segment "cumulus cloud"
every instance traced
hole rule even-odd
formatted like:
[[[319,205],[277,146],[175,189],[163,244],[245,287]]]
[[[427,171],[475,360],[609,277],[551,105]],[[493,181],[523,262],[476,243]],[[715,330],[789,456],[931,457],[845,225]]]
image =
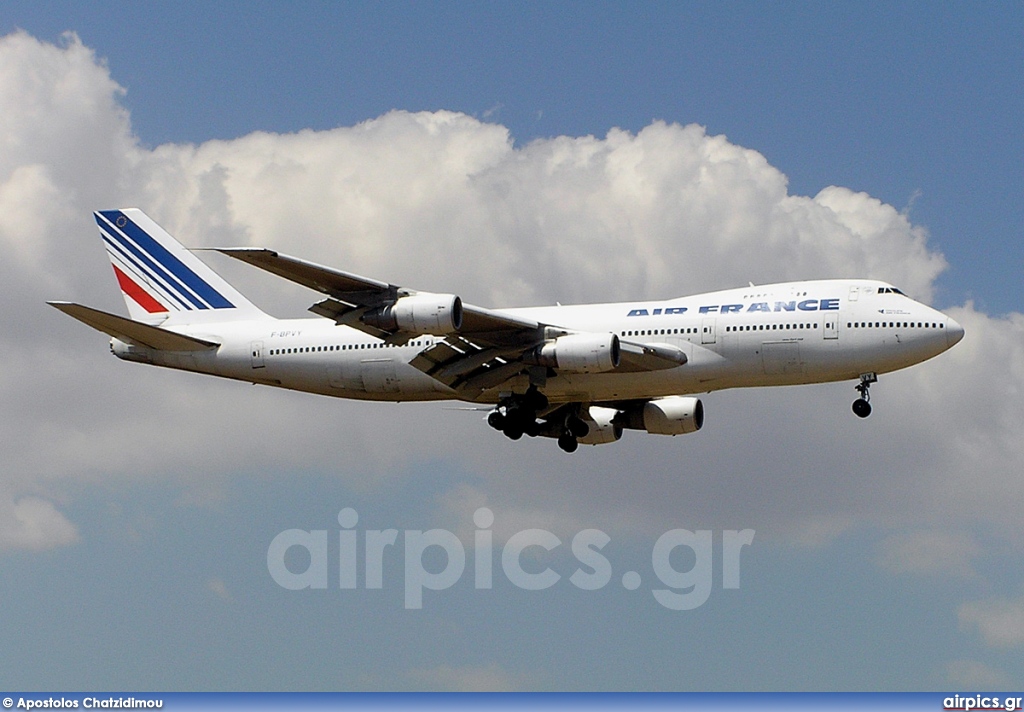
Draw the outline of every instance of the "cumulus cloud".
[[[996,598],[965,603],[959,608],[959,619],[962,627],[978,633],[989,646],[1000,648],[1010,648],[1024,645],[1024,595],[1015,599]]]
[[[695,126],[655,122],[635,134],[612,128],[605,137],[553,137],[517,147],[505,127],[453,112],[392,112],[352,127],[283,135],[256,133],[232,140],[146,148],[133,136],[122,90],[90,49],[70,35],[58,47],[17,32],[0,40],[0,236],[5,368],[0,374],[7,519],[33,505],[50,543],[68,543],[73,528],[50,503],[68,482],[162,477],[206,482],[234,472],[328,469],[365,487],[396,476],[412,463],[442,461],[473,474],[475,491],[456,488],[436,513],[445,523],[485,499],[503,525],[653,531],[680,526],[746,528],[821,547],[855,526],[877,526],[890,534],[951,528],[948,540],[930,547],[932,568],[965,569],[970,526],[991,525],[1015,542],[1024,538],[1013,504],[1023,499],[1021,422],[1024,418],[1024,316],[990,317],[968,304],[950,311],[968,330],[963,344],[932,362],[883,379],[875,388],[876,415],[864,423],[851,417],[852,384],[712,394],[705,431],[683,439],[628,434],[621,443],[564,456],[549,442],[508,442],[481,424],[479,414],[445,412],[437,406],[346,403],[115,362],[101,337],[44,305],[45,299],[71,299],[122,312],[123,308],[90,217],[94,208],[139,205],[190,246],[261,245],[416,288],[454,292],[485,307],[664,297],[775,280],[867,276],[888,280],[927,302],[946,263],[904,213],[865,194],[830,185],[814,196],[789,195],[786,177],[760,154]],[[270,313],[300,314],[318,295],[213,255],[209,260]],[[911,552],[896,545],[884,555],[891,565]]]
[[[0,551],[9,550],[26,550],[37,551],[66,545],[76,542],[79,537],[77,528],[56,509],[52,502],[36,497],[24,497],[11,502],[0,501]]]

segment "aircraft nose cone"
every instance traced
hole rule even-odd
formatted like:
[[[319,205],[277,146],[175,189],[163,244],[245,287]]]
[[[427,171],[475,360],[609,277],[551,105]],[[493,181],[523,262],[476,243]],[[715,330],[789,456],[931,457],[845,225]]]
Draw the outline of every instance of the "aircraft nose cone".
[[[965,333],[962,326],[952,318],[947,318],[946,333],[947,346],[951,347],[963,339]]]

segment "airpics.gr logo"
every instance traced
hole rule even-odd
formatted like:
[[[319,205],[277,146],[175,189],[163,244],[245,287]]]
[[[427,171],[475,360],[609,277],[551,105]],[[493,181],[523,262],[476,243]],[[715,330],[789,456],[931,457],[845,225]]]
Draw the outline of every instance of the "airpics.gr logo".
[[[338,513],[339,530],[333,538],[327,530],[288,529],[275,536],[267,549],[267,566],[272,579],[287,590],[328,589],[332,561],[337,561],[336,580],[338,589],[358,589],[361,581],[365,589],[384,589],[385,557],[404,555],[402,565],[405,609],[423,608],[423,590],[442,591],[454,586],[462,577],[467,565],[466,547],[454,533],[443,529],[419,530],[357,530],[358,513],[347,507]],[[474,513],[472,564],[475,588],[481,590],[493,588],[496,554],[500,555],[500,569],[508,581],[520,589],[535,591],[551,588],[565,578],[579,590],[600,590],[613,581],[613,566],[602,551],[612,539],[600,529],[583,529],[569,543],[574,570],[566,576],[547,566],[536,572],[537,564],[524,568],[524,552],[534,546],[552,552],[564,544],[553,532],[536,528],[522,530],[510,536],[500,550],[493,545],[494,512],[484,506]],[[672,529],[659,536],[651,551],[651,568],[659,583],[650,590],[656,602],[667,608],[680,611],[697,609],[707,601],[712,591],[716,540],[711,530]],[[752,544],[755,534],[753,529],[721,531],[719,539],[722,589],[739,589],[741,549]],[[619,577],[622,586],[631,592],[641,587],[642,578],[639,572],[630,569]],[[309,559],[303,570],[295,571],[285,562],[292,550],[302,550],[306,554],[292,559]],[[445,555],[443,568],[426,566],[442,551]],[[689,568],[673,566],[692,559]],[[397,547],[401,535],[403,547]]]

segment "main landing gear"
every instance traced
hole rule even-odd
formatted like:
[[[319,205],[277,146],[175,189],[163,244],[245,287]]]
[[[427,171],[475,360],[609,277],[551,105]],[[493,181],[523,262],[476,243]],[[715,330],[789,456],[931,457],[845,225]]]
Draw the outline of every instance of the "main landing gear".
[[[499,408],[488,415],[487,421],[490,426],[502,432],[512,440],[519,440],[524,434],[534,437],[540,434],[540,424],[537,420],[537,413],[548,407],[548,400],[541,392],[534,387],[530,387],[525,394],[510,396],[499,404]]]
[[[536,387],[531,386],[524,394],[514,394],[499,402],[498,407],[488,415],[487,422],[493,428],[500,431],[507,437],[515,441],[526,435],[531,437],[542,436],[556,438],[559,446],[563,451],[570,453],[576,451],[579,445],[578,439],[588,436],[591,427],[579,416],[579,406],[570,404],[550,411],[548,400]],[[538,415],[543,412],[543,419],[538,421]]]
[[[853,411],[859,418],[865,418],[869,416],[871,412],[870,397],[869,389],[871,384],[877,382],[877,375],[873,372],[860,374],[860,383],[855,388],[859,393],[861,397],[854,402],[852,406]]]
[[[578,447],[578,438],[586,437],[589,433],[590,429],[589,425],[576,414],[570,413],[565,419],[561,434],[558,437],[557,441],[560,448],[567,453],[571,453],[576,451]]]

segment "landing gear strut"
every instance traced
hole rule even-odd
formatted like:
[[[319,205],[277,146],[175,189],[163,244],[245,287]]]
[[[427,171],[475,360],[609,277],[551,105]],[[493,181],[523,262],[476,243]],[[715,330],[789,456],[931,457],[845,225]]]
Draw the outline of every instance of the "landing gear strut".
[[[859,418],[865,418],[869,416],[871,412],[870,397],[869,389],[871,384],[877,382],[877,375],[873,372],[861,374],[860,378],[860,382],[855,388],[861,397],[854,402],[852,406],[853,411]]]

